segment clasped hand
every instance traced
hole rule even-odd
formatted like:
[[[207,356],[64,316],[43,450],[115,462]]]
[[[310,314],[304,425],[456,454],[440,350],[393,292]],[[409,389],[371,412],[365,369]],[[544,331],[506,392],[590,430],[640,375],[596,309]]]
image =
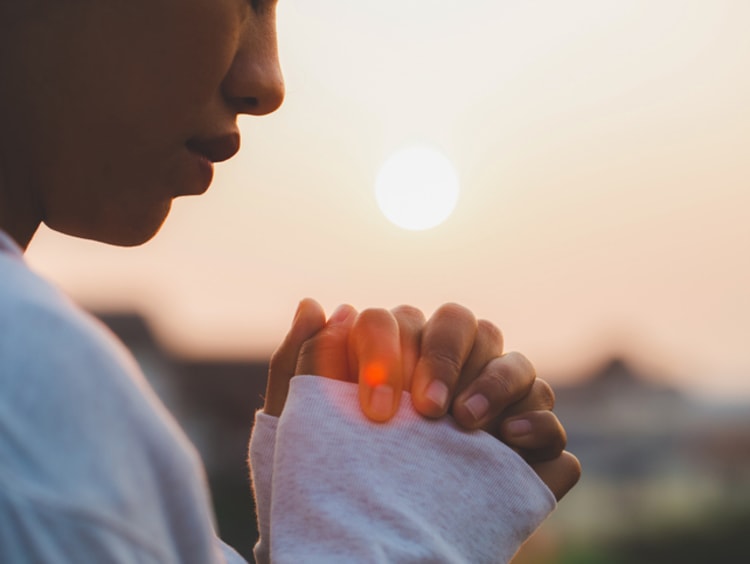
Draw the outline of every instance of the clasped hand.
[[[417,308],[402,305],[392,310],[370,309],[359,312],[349,305],[340,306],[328,320],[321,306],[313,300],[305,299],[300,304],[289,332],[271,359],[264,411],[278,417],[283,409],[291,378],[296,375],[307,374],[358,383],[361,407],[368,418],[378,422],[388,421],[397,411],[403,389],[410,392],[415,409],[425,417],[438,418],[450,413],[459,425],[468,430],[484,429],[518,452],[548,486],[558,500],[572,488],[580,477],[580,465],[573,455],[565,451],[566,432],[553,412],[554,394],[550,386],[537,377],[533,365],[522,355],[515,352],[504,353],[502,332],[490,322],[477,319],[471,311],[457,304],[447,304],[439,308],[428,321]]]

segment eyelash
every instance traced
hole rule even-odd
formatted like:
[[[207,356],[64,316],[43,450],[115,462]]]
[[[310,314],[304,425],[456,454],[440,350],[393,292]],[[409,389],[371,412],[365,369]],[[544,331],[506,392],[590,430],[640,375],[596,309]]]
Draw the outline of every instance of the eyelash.
[[[246,0],[246,3],[250,8],[256,15],[260,15],[268,11],[273,10],[277,3],[277,0]]]

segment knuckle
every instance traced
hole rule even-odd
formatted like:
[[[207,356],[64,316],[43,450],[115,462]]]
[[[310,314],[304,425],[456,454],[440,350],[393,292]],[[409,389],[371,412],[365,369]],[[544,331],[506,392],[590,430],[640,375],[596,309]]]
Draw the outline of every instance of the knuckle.
[[[558,432],[556,433],[552,442],[552,445],[555,450],[560,453],[564,451],[567,445],[567,436],[563,428],[561,426]]]
[[[426,357],[432,365],[449,374],[452,376],[456,376],[461,372],[462,366],[462,360],[453,355],[440,350],[433,350],[426,354]]]
[[[517,353],[511,352],[497,358],[488,364],[486,370],[486,375],[490,382],[495,393],[500,395],[505,401],[518,400],[532,393],[535,380],[535,374],[532,366],[524,356]]]
[[[493,391],[494,395],[505,400],[512,398],[516,392],[516,388],[513,383],[513,375],[510,367],[503,363],[495,363],[487,373],[487,380]]]
[[[540,410],[541,409],[552,410],[555,405],[556,399],[554,391],[550,385],[544,380],[540,379],[536,379],[534,385],[534,394],[536,395]]]
[[[502,349],[503,335],[500,329],[493,323],[485,319],[480,319],[477,323],[477,332],[484,338],[491,342],[499,344]]]
[[[582,467],[580,462],[577,457],[568,451],[564,451],[561,456],[564,461],[565,467],[572,483],[573,484],[577,483],[580,479],[582,474]]]
[[[371,331],[377,331],[383,328],[393,328],[398,324],[390,311],[380,308],[368,308],[359,313],[356,319],[352,330],[353,334],[358,334],[363,333],[366,335]]]
[[[410,322],[423,324],[425,320],[425,316],[421,310],[413,306],[402,304],[392,309],[391,313],[397,318],[406,320]]]
[[[473,323],[477,323],[473,313],[468,308],[456,303],[446,303],[439,307],[435,314],[436,317],[441,317],[451,321],[463,321],[468,320]]]
[[[392,316],[386,309],[380,308],[367,308],[360,312],[357,319],[358,322],[364,323],[376,321],[380,321],[384,318]]]
[[[538,413],[543,419],[542,428],[546,429],[543,435],[547,444],[547,449],[552,452],[557,456],[563,453],[567,445],[567,435],[563,426],[557,417],[551,411],[546,411]]]
[[[515,373],[523,379],[532,382],[536,380],[536,370],[532,363],[522,354],[514,350],[503,355],[503,358],[508,364],[512,366]]]

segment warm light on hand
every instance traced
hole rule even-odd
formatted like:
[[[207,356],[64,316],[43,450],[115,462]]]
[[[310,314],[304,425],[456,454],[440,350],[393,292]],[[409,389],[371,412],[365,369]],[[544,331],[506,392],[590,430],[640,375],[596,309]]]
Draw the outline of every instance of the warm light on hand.
[[[386,366],[383,363],[373,362],[365,366],[362,375],[366,383],[369,387],[374,388],[386,384],[388,380],[388,375]]]

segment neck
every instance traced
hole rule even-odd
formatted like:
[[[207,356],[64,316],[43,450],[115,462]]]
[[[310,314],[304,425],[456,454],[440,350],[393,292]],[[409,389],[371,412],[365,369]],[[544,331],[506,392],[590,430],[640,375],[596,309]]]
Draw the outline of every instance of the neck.
[[[0,219],[0,229],[5,232],[25,251],[32,239],[36,231],[36,227],[31,229],[9,225],[2,219]]]
[[[18,197],[18,191],[10,190],[10,184],[0,169],[0,228],[13,238],[22,249],[26,250],[40,224],[34,211],[34,206],[24,198]]]

